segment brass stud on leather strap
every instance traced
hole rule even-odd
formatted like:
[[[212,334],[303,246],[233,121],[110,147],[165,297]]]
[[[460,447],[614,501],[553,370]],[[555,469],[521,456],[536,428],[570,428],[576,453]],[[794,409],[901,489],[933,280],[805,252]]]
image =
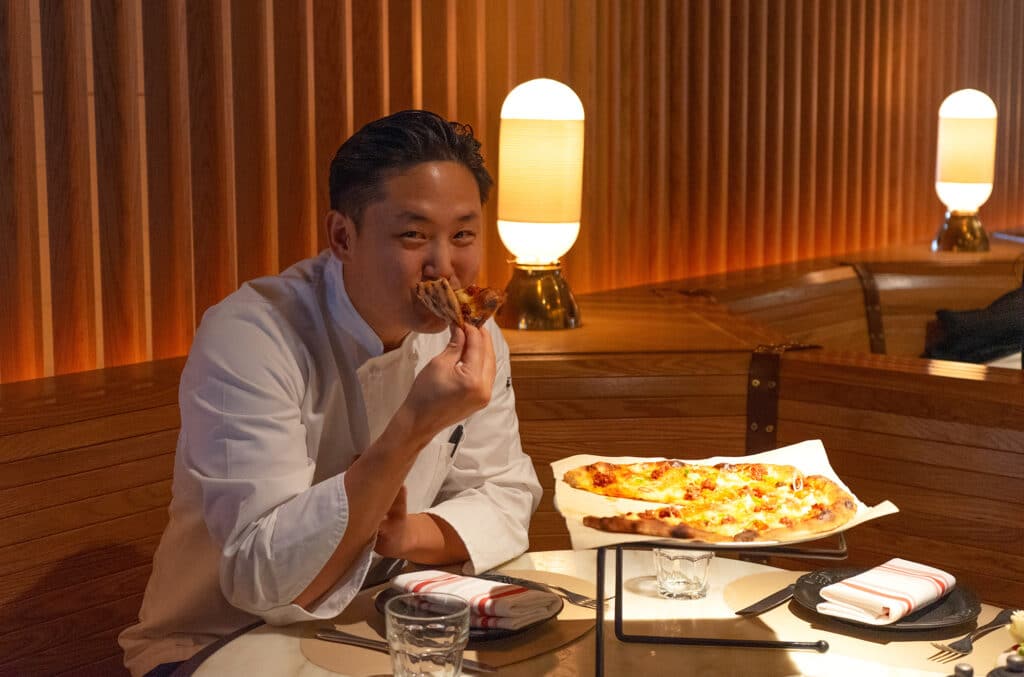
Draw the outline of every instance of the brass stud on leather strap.
[[[759,345],[752,352],[748,375],[746,450],[747,454],[774,449],[777,445],[778,398],[779,394],[781,355],[786,351],[819,348],[821,346],[791,343],[783,344]]]

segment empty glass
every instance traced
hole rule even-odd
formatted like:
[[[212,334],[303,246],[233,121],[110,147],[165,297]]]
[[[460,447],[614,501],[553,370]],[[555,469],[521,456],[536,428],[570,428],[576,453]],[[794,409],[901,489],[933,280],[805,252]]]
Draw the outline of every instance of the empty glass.
[[[709,551],[670,549],[653,549],[658,593],[664,597],[682,599],[698,599],[707,596],[710,566],[714,553]]]
[[[399,677],[455,677],[461,674],[462,656],[469,634],[469,604],[458,596],[442,593],[410,593],[396,596],[387,602],[385,608],[387,640],[392,661],[393,674]]]

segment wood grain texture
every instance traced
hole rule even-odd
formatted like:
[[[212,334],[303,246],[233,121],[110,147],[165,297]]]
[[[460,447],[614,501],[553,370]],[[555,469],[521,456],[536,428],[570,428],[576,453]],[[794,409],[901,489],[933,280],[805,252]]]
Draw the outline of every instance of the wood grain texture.
[[[231,197],[234,187],[233,141],[231,131],[232,104],[230,78],[230,6],[223,3],[212,3],[205,0],[187,0],[185,10],[185,31],[187,50],[187,76],[188,118],[193,267],[191,276],[195,299],[195,323],[199,322],[205,310],[237,287],[237,250],[235,210]]]
[[[17,381],[42,375],[44,371],[44,343],[42,314],[48,311],[50,299],[43,297],[40,264],[40,225],[36,200],[37,182],[34,142],[36,132],[33,105],[32,59],[30,12],[28,0],[5,2],[0,9],[0,89],[0,236],[5,244],[0,249],[0,329],[0,381]]]
[[[185,0],[172,0],[165,3],[143,3],[141,10],[144,74],[146,147],[146,191],[148,207],[150,275],[153,358],[158,359],[181,355],[187,352],[196,325],[195,292],[193,269],[192,233],[194,222],[191,209],[192,175],[189,158],[191,139],[189,120],[188,55],[185,25]]]
[[[94,262],[95,230],[91,189],[93,144],[90,140],[87,86],[88,4],[47,1],[39,4],[44,92],[43,102],[49,225],[49,262],[52,296],[54,369],[58,374],[103,366],[103,356],[98,344],[97,308],[101,302],[96,293],[95,278],[99,275]]]
[[[137,53],[136,29],[140,20],[136,3],[105,0],[91,4],[92,54],[96,140],[96,166],[98,230],[103,325],[104,361],[108,367],[151,360],[146,289],[149,251],[145,248],[147,236],[142,199],[142,138],[139,91],[141,55]]]
[[[91,4],[12,0],[4,10],[3,115],[5,211],[0,296],[9,312],[0,313],[0,383],[185,353],[204,310],[247,279],[282,268],[323,248],[327,168],[337,146],[359,126],[386,113],[420,105],[474,125],[491,169],[497,168],[499,109],[510,88],[534,76],[559,78],[578,91],[587,113],[582,231],[563,264],[576,293],[733,271],[929,240],[943,214],[933,188],[936,107],[955,88],[977,87],[991,94],[999,110],[995,188],[981,215],[991,230],[1023,222],[1024,88],[1018,75],[1024,12],[1015,0],[865,2],[657,0],[645,2],[382,0],[96,2]],[[508,255],[494,229],[495,200],[485,206],[483,282],[500,287],[509,276]],[[31,84],[31,30],[23,29],[30,10],[41,15],[41,84]],[[853,338],[834,316],[807,340]],[[917,337],[888,342],[900,352],[910,351]]]
[[[268,3],[241,0],[231,3],[230,19],[231,23],[233,116],[232,127],[234,142],[235,191],[232,199],[237,220],[236,237],[245,244],[238,249],[238,276],[242,281],[275,273],[279,271],[276,169],[274,163],[277,153],[275,114],[276,88],[275,51],[273,36],[278,24],[276,13],[268,9]],[[289,193],[284,199],[295,199]]]

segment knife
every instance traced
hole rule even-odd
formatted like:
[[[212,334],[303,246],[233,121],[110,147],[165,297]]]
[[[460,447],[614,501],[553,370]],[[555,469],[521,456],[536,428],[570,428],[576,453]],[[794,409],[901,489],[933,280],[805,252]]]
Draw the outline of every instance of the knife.
[[[390,653],[386,642],[358,636],[332,629],[323,628],[317,630],[315,635],[317,639],[360,647],[385,653]],[[497,668],[485,663],[463,658],[462,663],[462,668],[475,672],[496,672]]]
[[[793,595],[797,584],[793,583],[780,590],[773,593],[749,606],[735,612],[736,615],[756,615],[767,611],[789,600]]]

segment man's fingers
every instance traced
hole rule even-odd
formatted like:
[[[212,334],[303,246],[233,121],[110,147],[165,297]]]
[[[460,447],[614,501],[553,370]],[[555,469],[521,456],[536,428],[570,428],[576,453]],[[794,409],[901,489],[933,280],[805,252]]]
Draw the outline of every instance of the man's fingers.
[[[486,328],[480,327],[480,333],[482,338],[483,344],[486,348],[484,351],[484,375],[489,383],[493,382],[496,370],[496,357],[493,348],[492,340],[488,330]]]
[[[465,343],[462,350],[460,362],[457,367],[461,369],[463,374],[469,374],[485,363],[485,357],[486,345],[483,340],[481,330],[471,325],[467,325],[465,332]]]

